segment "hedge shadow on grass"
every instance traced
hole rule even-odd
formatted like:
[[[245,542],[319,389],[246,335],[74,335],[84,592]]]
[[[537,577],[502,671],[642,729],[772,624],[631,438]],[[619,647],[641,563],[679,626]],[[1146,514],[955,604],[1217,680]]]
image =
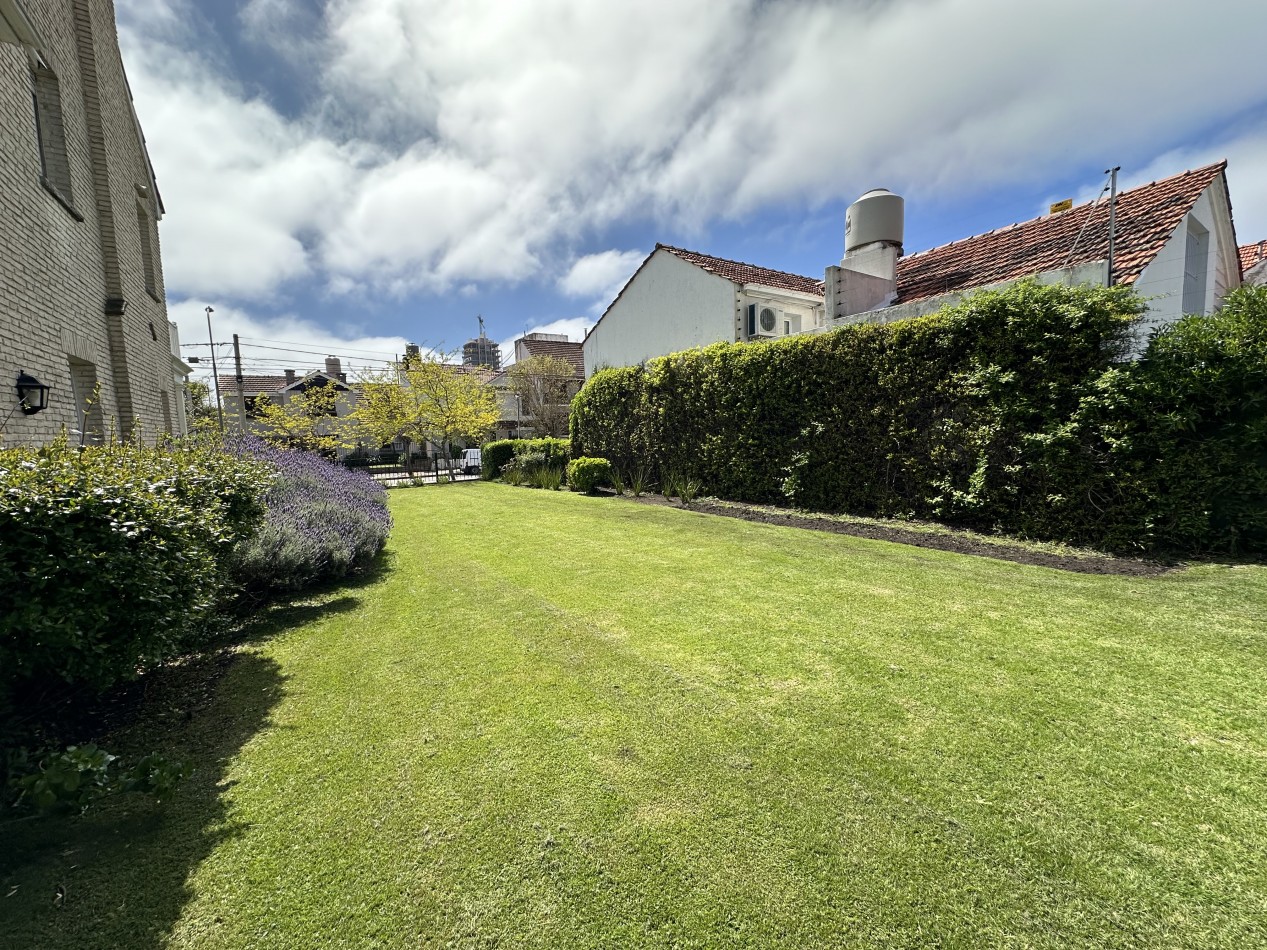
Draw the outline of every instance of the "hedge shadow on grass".
[[[130,795],[107,802],[80,818],[59,817],[10,822],[0,830],[6,846],[0,850],[0,932],[14,946],[50,948],[162,948],[193,894],[187,882],[200,863],[222,843],[244,833],[248,828],[233,817],[227,799],[229,766],[243,746],[270,724],[272,711],[285,693],[285,677],[276,661],[251,650],[221,646],[151,673],[141,682],[136,707],[125,716],[129,721],[99,742],[112,752],[134,758],[156,749],[188,763],[195,771],[169,802],[159,804]],[[298,625],[357,608],[361,599],[341,590],[363,586],[389,566],[383,562],[377,569],[336,587],[328,599],[275,603],[236,630],[232,640],[239,645],[257,644]]]

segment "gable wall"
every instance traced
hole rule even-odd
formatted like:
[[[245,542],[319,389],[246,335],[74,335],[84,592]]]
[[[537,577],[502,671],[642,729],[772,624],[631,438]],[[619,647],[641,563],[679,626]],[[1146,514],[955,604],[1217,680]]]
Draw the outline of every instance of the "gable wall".
[[[730,281],[709,273],[660,249],[650,258],[587,336],[583,346],[586,378],[599,368],[636,365],[649,358],[718,342],[735,340],[736,286]]]
[[[1226,204],[1217,181],[1201,195],[1190,213],[1172,235],[1156,258],[1145,268],[1134,285],[1136,292],[1148,299],[1148,310],[1140,328],[1141,344],[1154,329],[1178,320],[1183,315],[1184,279],[1189,221],[1195,219],[1210,235],[1206,274],[1205,314],[1216,309],[1223,296],[1238,285],[1240,279],[1236,267],[1236,248],[1229,245],[1231,228],[1227,219]]]

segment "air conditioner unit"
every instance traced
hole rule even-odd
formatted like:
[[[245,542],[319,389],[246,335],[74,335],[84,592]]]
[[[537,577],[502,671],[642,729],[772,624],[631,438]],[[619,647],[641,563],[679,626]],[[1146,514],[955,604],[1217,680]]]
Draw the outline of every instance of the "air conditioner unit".
[[[782,335],[782,311],[767,304],[750,304],[748,308],[747,335],[749,339],[768,338]]]

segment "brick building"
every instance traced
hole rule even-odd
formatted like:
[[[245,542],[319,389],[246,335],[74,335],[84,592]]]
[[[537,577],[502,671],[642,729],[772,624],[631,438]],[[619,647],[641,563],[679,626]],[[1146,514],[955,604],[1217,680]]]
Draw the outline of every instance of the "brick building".
[[[48,441],[64,427],[93,441],[111,430],[121,435],[137,431],[150,441],[159,433],[183,431],[181,364],[174,359],[164,297],[157,228],[163,209],[121,61],[112,0],[0,0],[0,436],[7,445]],[[47,409],[38,413],[11,412],[17,405],[16,379],[21,371],[50,386]]]

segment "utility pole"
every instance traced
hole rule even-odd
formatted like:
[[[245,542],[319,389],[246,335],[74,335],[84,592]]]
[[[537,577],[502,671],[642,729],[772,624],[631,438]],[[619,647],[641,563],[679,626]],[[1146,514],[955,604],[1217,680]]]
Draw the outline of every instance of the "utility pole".
[[[1106,171],[1110,176],[1109,232],[1108,241],[1108,268],[1107,281],[1109,287],[1114,285],[1115,217],[1117,174],[1120,170],[1120,165]]]
[[[233,333],[233,344],[235,367],[235,377],[237,393],[239,398],[239,411],[238,426],[240,435],[245,435],[244,422],[246,411],[246,407],[244,391],[244,383],[241,360],[238,334]]]
[[[223,410],[218,381],[218,372],[214,337],[212,332],[211,315],[214,311],[214,307],[208,306],[205,309],[207,320],[213,372],[213,379],[218,415],[219,430],[222,436],[224,432]]]

